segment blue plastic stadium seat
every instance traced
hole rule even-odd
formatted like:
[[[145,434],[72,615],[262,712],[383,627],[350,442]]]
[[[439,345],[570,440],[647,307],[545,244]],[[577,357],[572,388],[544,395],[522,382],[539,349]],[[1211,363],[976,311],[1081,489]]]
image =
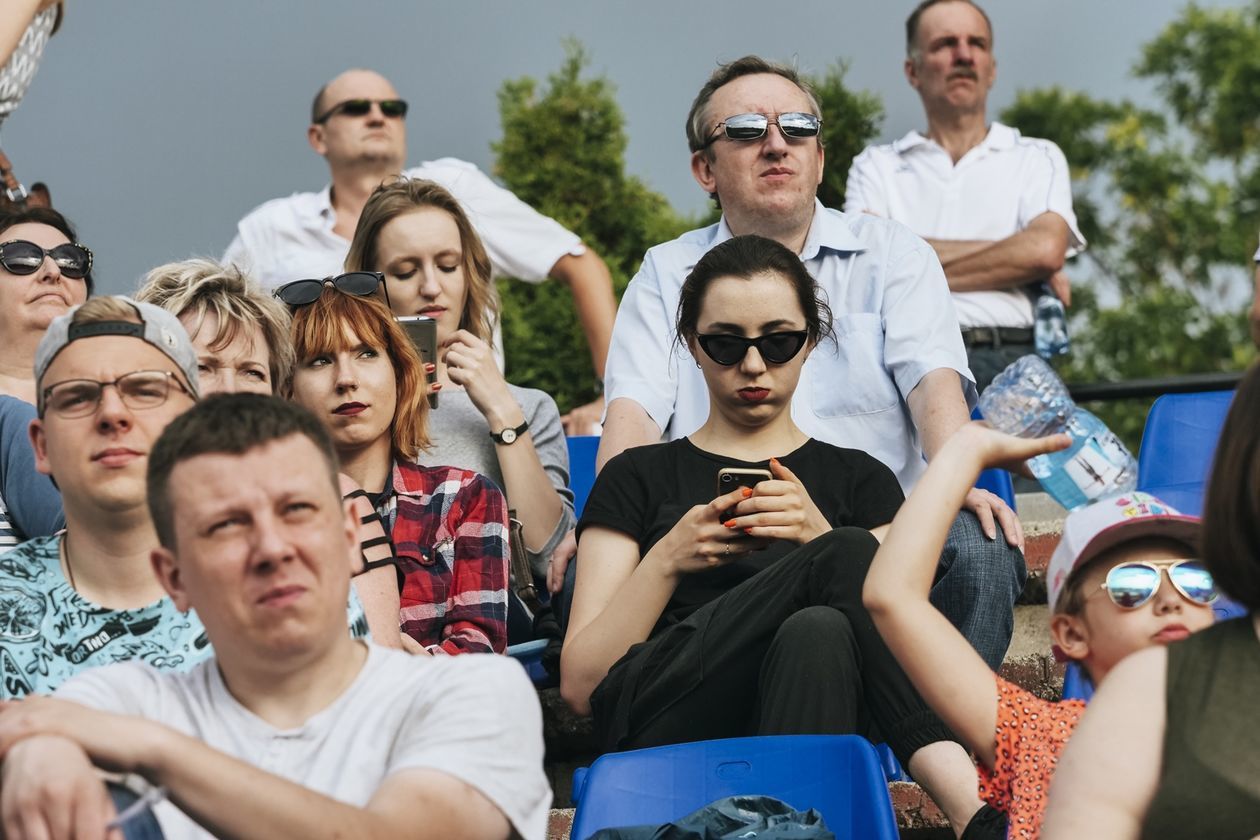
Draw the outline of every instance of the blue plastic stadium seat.
[[[575,514],[580,517],[595,479],[595,464],[600,436],[571,436],[566,438],[568,447],[570,479],[569,486],[574,494]]]
[[[1190,394],[1172,394],[1159,397],[1152,406],[1147,418],[1139,452],[1138,489],[1151,493],[1186,514],[1201,515],[1204,490],[1219,435],[1233,395],[1233,390]]]
[[[878,755],[869,742],[858,736],[772,736],[705,741],[604,755],[574,775],[575,816],[570,837],[583,840],[599,829],[619,826],[666,823],[680,818],[722,797],[745,794],[759,794],[777,797],[799,810],[818,809],[836,838],[869,838],[894,840],[898,837],[893,809]]]
[[[533,683],[537,685],[547,681],[548,675],[542,664],[542,656],[548,644],[548,639],[539,639],[513,645],[509,645],[506,650],[506,654],[520,662]]]

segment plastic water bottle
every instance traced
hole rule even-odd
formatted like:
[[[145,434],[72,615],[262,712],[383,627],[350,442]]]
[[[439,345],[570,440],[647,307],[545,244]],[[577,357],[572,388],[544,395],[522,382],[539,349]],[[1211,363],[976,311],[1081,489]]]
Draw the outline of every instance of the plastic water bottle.
[[[996,377],[980,397],[980,409],[986,421],[999,430],[1028,439],[1066,431],[1073,437],[1072,446],[1066,450],[1036,457],[1028,461],[1029,469],[1049,494],[1066,509],[1075,510],[1104,495],[1134,490],[1138,465],[1123,443],[1093,414],[1076,406],[1063,383],[1051,368],[1039,357],[1030,355],[1016,360]]]
[[[1040,285],[1034,308],[1034,342],[1036,351],[1039,356],[1046,359],[1069,352],[1070,341],[1067,329],[1066,314],[1063,304],[1046,283]]]

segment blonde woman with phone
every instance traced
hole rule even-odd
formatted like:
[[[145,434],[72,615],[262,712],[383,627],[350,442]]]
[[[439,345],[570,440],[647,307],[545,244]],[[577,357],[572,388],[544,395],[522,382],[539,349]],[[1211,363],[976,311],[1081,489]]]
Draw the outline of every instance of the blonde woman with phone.
[[[870,455],[810,439],[792,420],[790,406],[805,359],[820,341],[831,340],[831,314],[799,257],[777,242],[757,236],[741,236],[722,242],[701,259],[683,285],[675,326],[682,351],[677,364],[697,363],[706,381],[710,408],[707,421],[688,438],[630,449],[611,460],[599,474],[578,527],[577,584],[562,657],[561,695],[576,712],[592,713],[602,748],[609,751],[746,735],[860,733],[872,719],[897,756],[961,829],[980,808],[973,766],[945,726],[927,709],[883,643],[861,603],[862,583],[881,534],[904,499],[894,473]],[[738,485],[757,469],[770,473],[751,487]]]
[[[498,307],[487,252],[459,203],[446,189],[431,181],[400,178],[375,189],[361,213],[346,261],[346,270],[383,272],[391,308],[397,316],[428,316],[437,322],[437,380],[440,387],[440,407],[429,416],[431,447],[422,457],[426,463],[453,465],[485,474],[499,484],[521,523],[530,566],[539,583],[545,578],[551,552],[575,522],[572,494],[568,486],[568,449],[556,404],[547,393],[507,383],[490,343]],[[512,642],[529,639],[530,629],[512,627]]]

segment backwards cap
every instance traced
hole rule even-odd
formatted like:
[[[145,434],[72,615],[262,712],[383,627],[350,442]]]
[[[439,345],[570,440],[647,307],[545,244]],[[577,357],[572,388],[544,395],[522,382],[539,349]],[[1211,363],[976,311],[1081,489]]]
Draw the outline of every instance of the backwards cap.
[[[56,356],[70,344],[79,339],[105,335],[119,335],[135,337],[157,348],[173,361],[182,374],[191,395],[196,399],[200,396],[197,354],[184,327],[175,315],[155,305],[136,301],[124,296],[115,296],[115,300],[124,302],[133,308],[140,322],[109,320],[86,323],[73,323],[74,316],[82,304],[53,320],[37,347],[34,370],[37,390],[37,410],[42,417],[44,409],[43,378]]]

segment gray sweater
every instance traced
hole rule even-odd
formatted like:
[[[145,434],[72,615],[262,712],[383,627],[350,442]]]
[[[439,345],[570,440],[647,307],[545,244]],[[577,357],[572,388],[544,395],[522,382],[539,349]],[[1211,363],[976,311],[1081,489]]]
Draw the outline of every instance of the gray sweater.
[[[490,437],[488,424],[472,402],[466,391],[453,389],[441,393],[438,410],[429,413],[429,430],[432,448],[419,456],[419,463],[428,466],[443,465],[472,470],[487,476],[502,488],[503,478],[496,451],[497,445]],[[575,522],[573,495],[569,487],[568,449],[556,404],[550,396],[541,390],[522,388],[508,383],[508,389],[523,411],[536,450],[547,474],[563,503],[563,513],[555,529],[540,552],[529,552],[530,565],[536,575],[544,578],[551,553]],[[514,507],[513,499],[507,498],[509,508]]]

